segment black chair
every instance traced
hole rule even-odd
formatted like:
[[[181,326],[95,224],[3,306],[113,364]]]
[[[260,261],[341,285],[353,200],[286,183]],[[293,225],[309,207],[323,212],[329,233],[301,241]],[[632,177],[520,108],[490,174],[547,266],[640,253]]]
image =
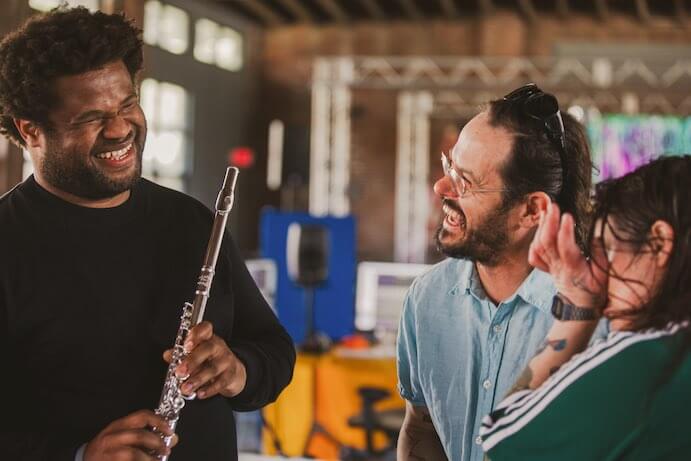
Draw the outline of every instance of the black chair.
[[[375,403],[390,396],[390,392],[381,388],[369,387],[359,387],[358,392],[362,400],[362,412],[347,419],[349,426],[364,429],[366,443],[364,451],[345,446],[341,451],[341,459],[345,461],[384,460],[396,460],[396,446],[399,432],[402,425],[406,409],[401,408],[379,411],[374,410]],[[387,445],[377,450],[374,445],[374,435],[377,431],[385,434],[388,440]]]

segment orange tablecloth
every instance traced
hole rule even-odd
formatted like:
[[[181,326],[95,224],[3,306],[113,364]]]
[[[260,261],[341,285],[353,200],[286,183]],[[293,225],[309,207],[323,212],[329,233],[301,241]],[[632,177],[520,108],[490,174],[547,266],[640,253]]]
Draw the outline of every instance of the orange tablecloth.
[[[381,410],[404,407],[404,403],[398,393],[395,360],[392,356],[384,358],[363,356],[357,357],[345,357],[336,350],[320,356],[298,354],[293,380],[275,403],[264,409],[266,421],[273,426],[280,441],[285,454],[291,456],[302,455],[312,423],[315,400],[315,383],[316,387],[316,419],[337,442],[330,441],[328,437],[318,434],[311,438],[308,448],[308,454],[321,459],[338,459],[339,443],[356,448],[365,448],[364,430],[348,426],[348,418],[361,412],[362,406],[357,390],[361,386],[378,387],[388,390],[392,396],[379,402],[374,408]],[[275,454],[270,436],[264,431],[264,445],[266,453]],[[385,444],[386,438],[378,433],[375,442],[379,448]]]

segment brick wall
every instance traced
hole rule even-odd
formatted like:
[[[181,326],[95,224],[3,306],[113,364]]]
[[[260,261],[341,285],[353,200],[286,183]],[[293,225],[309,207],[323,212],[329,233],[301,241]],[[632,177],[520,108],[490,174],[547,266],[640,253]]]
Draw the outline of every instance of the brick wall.
[[[605,22],[593,16],[575,14],[563,19],[556,16],[539,16],[532,24],[511,11],[499,11],[488,17],[466,18],[455,21],[433,21],[422,23],[395,22],[384,24],[371,23],[319,26],[300,25],[270,29],[265,33],[264,74],[267,93],[279,93],[269,88],[280,88],[281,97],[262,101],[267,120],[274,114],[290,114],[292,123],[301,123],[309,130],[309,84],[312,59],[317,56],[356,55],[411,55],[550,56],[558,43],[582,43],[688,45],[691,41],[691,28],[669,19],[656,18],[643,22],[632,16],[612,15]],[[393,245],[396,131],[396,92],[391,90],[358,90],[353,92],[351,188],[351,208],[358,220],[358,258],[363,259],[392,260]],[[434,149],[441,141],[440,137],[449,122],[432,120],[431,145]],[[430,152],[430,165],[438,164],[438,151]],[[431,169],[430,189],[435,177],[435,169]]]

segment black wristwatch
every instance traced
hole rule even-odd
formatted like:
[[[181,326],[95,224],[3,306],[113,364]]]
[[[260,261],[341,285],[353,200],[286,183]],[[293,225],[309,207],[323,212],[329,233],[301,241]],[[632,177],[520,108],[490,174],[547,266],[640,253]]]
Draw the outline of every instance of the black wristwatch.
[[[551,310],[552,314],[556,319],[564,321],[586,321],[597,320],[597,316],[596,309],[592,308],[584,308],[575,306],[565,297],[558,293],[554,296]]]

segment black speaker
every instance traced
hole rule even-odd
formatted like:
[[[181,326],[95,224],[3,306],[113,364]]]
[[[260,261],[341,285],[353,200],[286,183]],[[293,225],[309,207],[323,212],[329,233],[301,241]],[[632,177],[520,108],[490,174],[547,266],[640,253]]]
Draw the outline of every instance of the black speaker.
[[[323,226],[312,224],[291,223],[288,228],[287,241],[287,263],[288,275],[293,282],[303,286],[315,286],[325,281],[328,277],[329,245],[329,230]]]

